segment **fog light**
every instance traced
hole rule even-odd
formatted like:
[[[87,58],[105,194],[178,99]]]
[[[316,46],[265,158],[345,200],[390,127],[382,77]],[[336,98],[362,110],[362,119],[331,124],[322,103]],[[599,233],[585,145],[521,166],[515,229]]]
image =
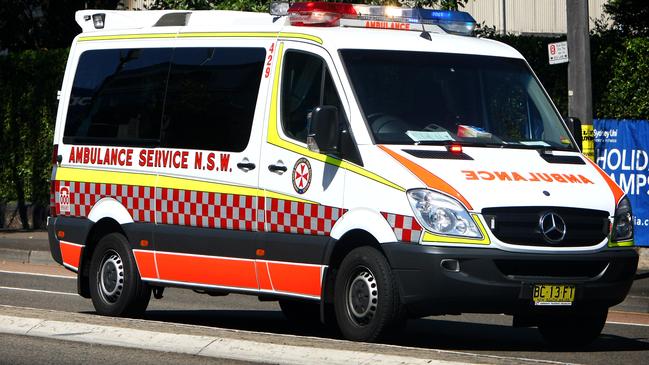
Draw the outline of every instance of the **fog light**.
[[[460,270],[460,265],[458,260],[454,259],[442,259],[440,263],[440,266],[444,269],[448,271],[455,272],[459,272]]]

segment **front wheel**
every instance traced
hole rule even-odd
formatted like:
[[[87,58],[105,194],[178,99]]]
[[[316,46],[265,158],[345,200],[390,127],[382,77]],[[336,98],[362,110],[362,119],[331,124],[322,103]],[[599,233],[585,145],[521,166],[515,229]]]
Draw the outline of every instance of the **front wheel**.
[[[540,321],[538,328],[544,340],[549,344],[555,347],[561,347],[565,348],[576,347],[581,347],[589,344],[599,336],[606,322],[608,311],[604,309],[595,312],[556,316],[545,318]]]
[[[338,327],[345,338],[356,341],[373,341],[385,333],[385,330],[395,325],[401,318],[401,307],[398,290],[392,273],[386,258],[378,251],[371,247],[361,247],[353,250],[344,258],[336,276],[334,295],[334,305]]]
[[[93,304],[98,314],[114,316],[139,316],[145,311],[150,299],[151,288],[141,281],[137,267],[126,237],[118,233],[111,233],[100,239],[93,253],[90,265],[90,292]]]

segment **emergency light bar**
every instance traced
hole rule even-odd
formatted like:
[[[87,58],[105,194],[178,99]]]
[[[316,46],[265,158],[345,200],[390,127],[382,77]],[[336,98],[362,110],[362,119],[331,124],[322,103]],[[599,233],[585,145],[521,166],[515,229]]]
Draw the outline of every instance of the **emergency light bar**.
[[[466,12],[417,8],[395,7],[339,3],[317,2],[302,2],[290,4],[283,2],[272,2],[271,7],[271,14],[277,16],[288,15],[289,23],[294,26],[309,26],[328,27],[341,26],[409,30],[424,30],[424,25],[435,25],[448,33],[463,35],[472,35],[476,22],[471,15]]]

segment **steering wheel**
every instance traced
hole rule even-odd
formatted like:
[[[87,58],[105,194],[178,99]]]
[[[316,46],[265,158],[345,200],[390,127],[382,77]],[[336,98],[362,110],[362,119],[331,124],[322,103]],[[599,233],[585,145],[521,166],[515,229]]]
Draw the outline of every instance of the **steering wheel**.
[[[405,133],[409,128],[408,124],[400,118],[396,116],[384,113],[379,112],[377,113],[373,113],[368,115],[366,119],[371,129],[375,134],[390,133]]]

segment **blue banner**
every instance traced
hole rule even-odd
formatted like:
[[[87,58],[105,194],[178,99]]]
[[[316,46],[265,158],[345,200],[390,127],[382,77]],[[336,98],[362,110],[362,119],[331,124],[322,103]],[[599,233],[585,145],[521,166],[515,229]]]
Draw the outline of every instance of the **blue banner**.
[[[635,226],[635,245],[640,246],[649,246],[649,120],[610,120],[602,119],[593,121],[594,127],[595,160],[599,166],[611,176],[619,186],[623,189],[630,199],[633,211]]]

